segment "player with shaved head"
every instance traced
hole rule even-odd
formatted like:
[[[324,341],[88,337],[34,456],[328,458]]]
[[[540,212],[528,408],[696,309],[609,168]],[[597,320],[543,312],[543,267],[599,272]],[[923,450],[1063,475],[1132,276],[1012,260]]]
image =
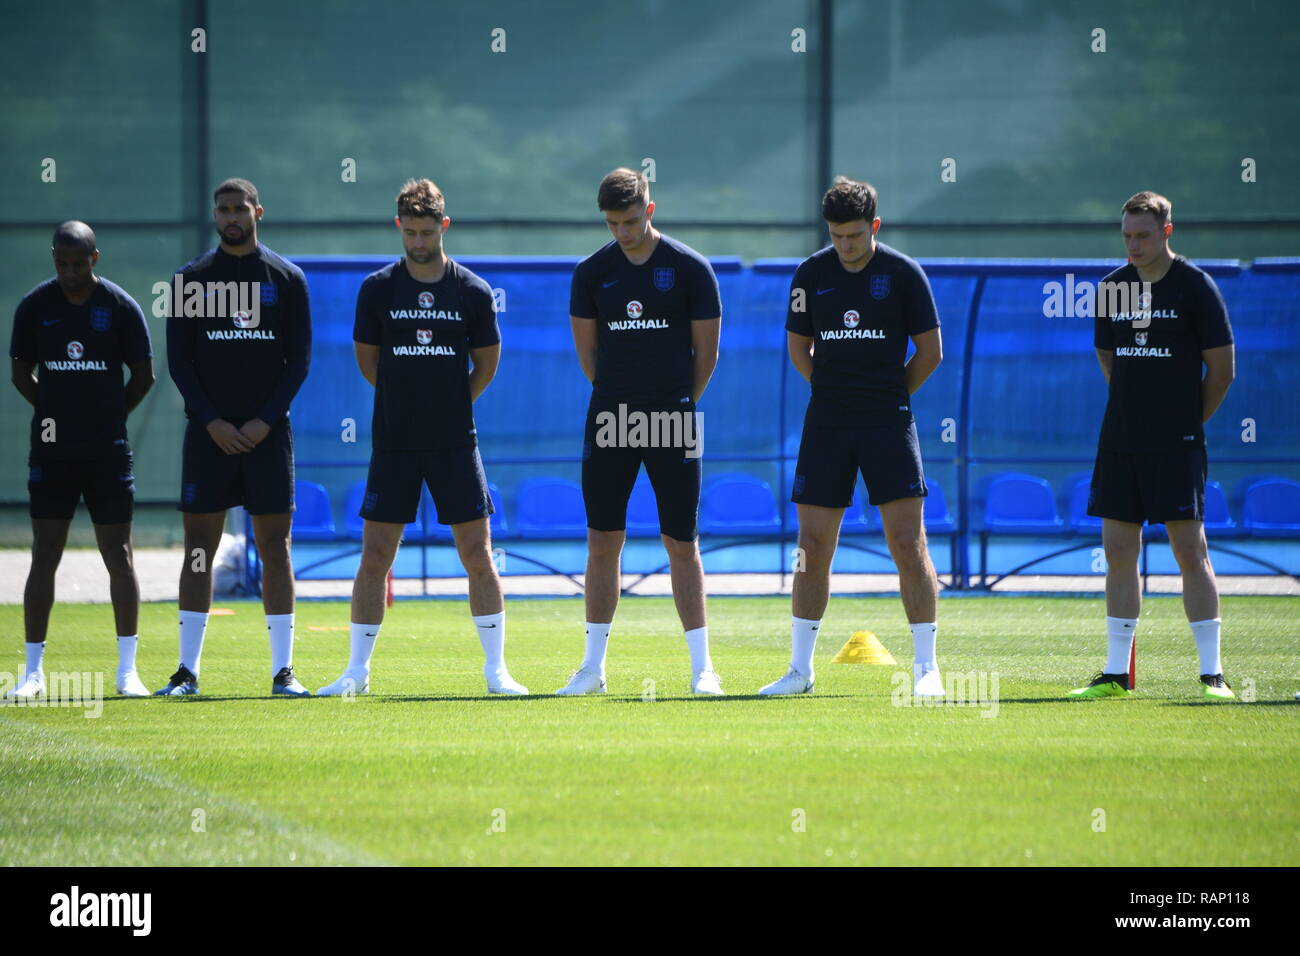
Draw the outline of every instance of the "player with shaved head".
[[[126,417],[140,403],[154,382],[149,331],[140,307],[122,288],[93,272],[100,256],[94,231],[82,221],[68,221],[56,228],[51,249],[56,275],[29,291],[16,308],[11,344],[12,381],[20,393],[33,407],[28,483],[33,534],[32,561],[24,593],[26,672],[11,696],[30,699],[45,694],[43,661],[48,623],[54,599],[55,575],[78,502],[84,497],[109,578],[116,628],[119,661],[115,686],[119,694],[139,697],[149,693],[136,672],[139,589],[133,562],[131,534],[134,493],[133,460],[126,429]],[[130,380],[123,385],[123,365],[130,371]]]

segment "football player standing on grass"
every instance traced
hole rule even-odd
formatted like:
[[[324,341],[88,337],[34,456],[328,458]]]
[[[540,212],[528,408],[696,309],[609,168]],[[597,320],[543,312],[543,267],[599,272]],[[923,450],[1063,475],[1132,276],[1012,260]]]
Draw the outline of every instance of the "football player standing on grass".
[[[721,309],[717,280],[708,261],[695,251],[658,231],[651,223],[655,205],[650,199],[648,181],[642,173],[620,167],[604,177],[596,198],[614,239],[577,266],[571,284],[571,326],[581,368],[593,387],[585,428],[582,476],[589,550],[585,581],[586,647],[583,663],[558,695],[574,695],[606,692],[605,660],[609,636],[620,593],[620,567],[629,498],[643,461],[656,497],[662,540],[669,557],[673,595],[690,655],[692,693],[715,696],[723,694],[709,654],[703,570],[697,538],[701,450],[695,408],[717,364]],[[680,427],[663,447],[644,447],[605,424],[639,412]]]
[[[1104,669],[1089,685],[1069,692],[1072,697],[1091,698],[1129,695],[1129,658],[1141,607],[1139,564],[1143,522],[1164,523],[1182,578],[1184,607],[1199,655],[1203,697],[1219,701],[1236,697],[1221,674],[1219,596],[1203,527],[1207,460],[1203,427],[1222,402],[1236,373],[1233,339],[1225,304],[1212,278],[1169,248],[1172,225],[1170,200],[1146,190],[1131,197],[1122,207],[1122,232],[1130,262],[1106,277],[1099,289],[1094,324],[1096,353],[1109,387],[1087,513],[1102,518],[1105,555],[1108,653]],[[1125,296],[1107,296],[1108,287],[1131,291]]]
[[[185,551],[179,585],[179,667],[160,695],[197,695],[202,648],[212,596],[212,567],[229,508],[242,505],[250,515],[263,568],[263,602],[270,642],[273,695],[310,696],[293,672],[294,581],[290,557],[291,520],[294,507],[294,468],[289,406],[307,375],[311,346],[311,325],[307,283],[300,269],[257,241],[257,224],[263,214],[256,187],[245,179],[228,179],[215,190],[214,218],[220,244],[181,268],[179,281],[202,284],[202,296],[174,296],[167,326],[169,371],[183,398],[188,419],[182,453],[182,488],[179,508],[183,513]]]
[[[24,593],[26,667],[24,679],[9,696],[30,699],[45,693],[43,661],[47,628],[54,599],[55,576],[78,501],[84,496],[108,574],[120,656],[115,686],[120,695],[138,697],[149,695],[135,670],[139,591],[133,560],[131,533],[134,487],[131,449],[127,440],[126,418],[154,384],[150,335],[140,306],[119,286],[93,273],[99,257],[95,235],[87,224],[72,220],[57,227],[51,249],[57,275],[31,290],[17,306],[11,343],[12,382],[23,397],[34,406],[29,464],[30,512],[33,530],[32,561]],[[123,385],[122,365],[131,371],[130,381]]]
[[[792,500],[797,506],[803,568],[795,573],[792,590],[792,657],[787,675],[757,691],[761,696],[809,693],[814,687],[813,656],[820,623],[828,601],[832,566],[843,512],[851,503],[859,471],[863,475],[871,504],[879,507],[888,546],[899,573],[901,598],[911,628],[914,650],[914,695],[940,698],[945,693],[935,657],[938,582],[928,550],[922,516],[926,488],[910,397],[941,363],[942,347],[937,312],[927,277],[916,262],[875,239],[879,226],[876,191],[870,184],[839,177],[823,197],[822,212],[833,244],[801,262],[793,278],[786,330],[790,361],[812,387],[792,488]],[[916,349],[908,360],[909,339]]]
[[[491,287],[482,279],[446,255],[442,238],[449,225],[443,194],[432,181],[409,180],[398,195],[396,224],[403,241],[405,257],[365,278],[358,294],[354,330],[355,356],[363,376],[375,387],[370,468],[360,514],[364,521],[362,559],[353,585],[349,663],[341,678],[316,692],[322,697],[368,693],[371,658],[385,612],[386,582],[406,525],[416,519],[423,485],[429,488],[440,523],[450,525],[458,554],[467,574],[470,612],[484,653],[487,689],[490,694],[527,695],[527,688],[512,679],[506,667],[503,595],[491,552],[489,517],[494,511],[478,447],[472,406],[495,376],[500,356],[500,339]]]

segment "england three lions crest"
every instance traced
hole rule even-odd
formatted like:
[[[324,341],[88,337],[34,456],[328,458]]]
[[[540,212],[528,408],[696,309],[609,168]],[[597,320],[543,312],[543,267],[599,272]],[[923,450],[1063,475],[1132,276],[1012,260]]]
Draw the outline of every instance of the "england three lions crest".
[[[870,280],[870,293],[873,299],[880,300],[887,298],[891,290],[891,277],[886,274],[884,275],[873,275]]]
[[[664,292],[670,291],[675,286],[675,268],[669,267],[656,267],[653,273],[653,282],[657,291]]]

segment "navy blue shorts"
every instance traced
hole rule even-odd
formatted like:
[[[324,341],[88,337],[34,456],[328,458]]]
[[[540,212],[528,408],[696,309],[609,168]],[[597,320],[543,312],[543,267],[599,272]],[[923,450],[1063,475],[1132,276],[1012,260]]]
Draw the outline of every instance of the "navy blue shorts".
[[[491,516],[494,510],[477,444],[447,449],[433,450],[372,451],[366,490],[359,513],[362,519],[407,525],[417,518],[422,485],[427,484],[436,509],[438,522],[449,526]]]
[[[1167,453],[1137,454],[1102,449],[1098,452],[1091,484],[1087,513],[1092,516],[1138,524],[1146,521],[1154,524],[1180,520],[1204,520],[1205,491],[1209,463],[1204,446]]]
[[[73,518],[78,502],[84,497],[92,522],[96,524],[120,524],[132,521],[134,494],[133,457],[129,444],[124,441],[107,453],[89,459],[51,460],[33,454],[29,459],[29,475],[30,517],[37,519],[68,520]]]
[[[638,439],[635,428],[621,429],[602,428],[598,417],[605,412],[619,417],[618,405],[593,395],[586,420],[582,469],[582,485],[588,528],[599,531],[625,531],[628,502],[642,463],[655,495],[661,534],[680,541],[695,541],[701,488],[699,419],[690,400],[669,406],[627,405],[622,420],[635,422],[630,416],[643,413],[649,426]],[[642,444],[642,439],[658,442],[658,447]]]
[[[928,496],[914,421],[904,424],[893,424],[852,428],[810,426],[805,423],[793,484],[791,500],[795,503],[832,508],[846,508],[851,505],[858,474],[862,473],[871,504],[877,506],[897,499]]]
[[[287,418],[271,428],[266,438],[248,453],[228,455],[219,448],[203,426],[193,421],[187,422],[182,453],[182,489],[178,510],[190,513],[206,513],[223,511],[241,505],[252,515],[288,513],[294,511],[294,465],[292,432]]]

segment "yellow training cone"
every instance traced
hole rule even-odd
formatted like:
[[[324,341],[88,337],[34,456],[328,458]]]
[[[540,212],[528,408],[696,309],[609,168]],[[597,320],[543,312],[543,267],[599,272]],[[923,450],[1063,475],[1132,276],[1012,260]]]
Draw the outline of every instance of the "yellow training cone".
[[[833,658],[833,663],[854,664],[860,663],[897,666],[897,662],[890,653],[881,643],[874,633],[867,631],[857,631],[852,634],[849,640]]]

